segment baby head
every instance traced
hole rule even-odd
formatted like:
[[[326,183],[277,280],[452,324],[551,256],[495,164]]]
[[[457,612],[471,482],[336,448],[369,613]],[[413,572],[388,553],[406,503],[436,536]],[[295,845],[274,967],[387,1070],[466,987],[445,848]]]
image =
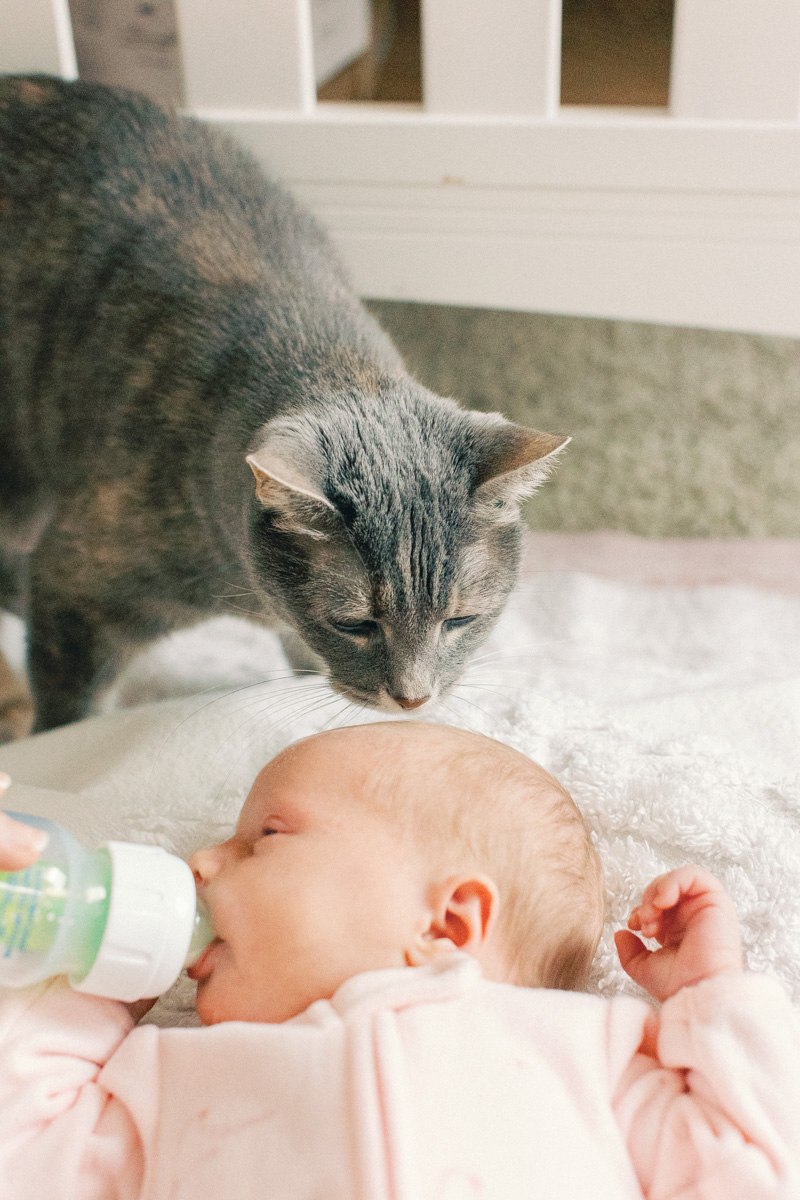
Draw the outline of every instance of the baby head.
[[[217,937],[190,973],[198,980],[197,1011],[205,1024],[229,1020],[281,1022],[299,1013],[315,1000],[328,998],[351,976],[373,969],[420,965],[459,949],[475,956],[488,978],[529,986],[575,988],[584,982],[600,935],[603,915],[603,873],[580,814],[566,791],[546,771],[521,754],[487,737],[444,726],[397,722],[345,728],[308,738],[284,750],[259,773],[230,840],[198,852],[190,861],[199,890],[209,904]]]

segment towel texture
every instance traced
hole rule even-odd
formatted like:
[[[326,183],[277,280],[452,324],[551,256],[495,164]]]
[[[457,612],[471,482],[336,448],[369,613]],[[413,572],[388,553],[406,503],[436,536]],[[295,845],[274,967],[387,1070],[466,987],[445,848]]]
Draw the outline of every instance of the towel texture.
[[[492,639],[458,688],[425,718],[461,725],[507,741],[542,763],[568,787],[590,822],[606,870],[609,898],[607,927],[592,979],[592,989],[607,995],[636,989],[618,967],[611,937],[650,878],[671,866],[694,860],[720,875],[739,908],[749,966],[777,975],[800,1004],[800,596],[741,586],[649,587],[576,573],[535,574],[517,594]],[[331,696],[319,679],[292,679],[272,634],[231,617],[173,636],[135,663],[118,688],[116,703],[136,703],[73,726],[1,748],[0,766],[16,780],[7,806],[56,817],[89,845],[110,837],[156,842],[185,855],[209,841],[228,836],[253,777],[268,758],[299,737],[339,724],[383,719]],[[191,1021],[191,986],[183,979],[154,1011],[152,1020],[171,1024]]]

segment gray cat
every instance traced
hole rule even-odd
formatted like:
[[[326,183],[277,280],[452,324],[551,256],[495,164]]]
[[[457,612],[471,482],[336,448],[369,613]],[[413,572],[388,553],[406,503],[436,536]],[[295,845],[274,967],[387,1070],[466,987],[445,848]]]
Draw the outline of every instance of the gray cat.
[[[29,668],[38,731],[83,717],[132,652],[157,636],[226,609],[226,596],[245,596],[255,618],[280,629],[295,664],[321,664],[335,690],[354,701],[392,712],[418,707],[449,689],[499,616],[516,578],[520,543],[519,502],[541,482],[566,438],[526,430],[497,415],[467,412],[411,379],[389,340],[355,297],[327,240],[314,221],[233,142],[199,122],[174,116],[131,92],[41,77],[0,79],[0,605],[26,616]]]

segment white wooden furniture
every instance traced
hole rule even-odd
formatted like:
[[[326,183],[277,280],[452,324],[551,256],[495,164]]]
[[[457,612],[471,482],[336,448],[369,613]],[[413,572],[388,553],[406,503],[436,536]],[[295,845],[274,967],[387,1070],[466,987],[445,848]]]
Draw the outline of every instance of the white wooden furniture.
[[[542,311],[800,335],[800,2],[793,0],[676,0],[670,111],[559,108],[560,4],[557,0],[422,0],[424,105],[316,104],[309,0],[178,0],[189,111],[229,128],[292,186],[332,230],[361,293],[366,296]],[[3,0],[0,9],[0,69],[75,72],[66,0]]]

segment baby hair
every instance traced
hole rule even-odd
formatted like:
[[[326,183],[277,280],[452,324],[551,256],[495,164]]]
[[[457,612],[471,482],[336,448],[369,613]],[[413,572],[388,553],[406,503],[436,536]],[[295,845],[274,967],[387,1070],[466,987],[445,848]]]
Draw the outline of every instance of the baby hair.
[[[418,723],[391,725],[400,735],[389,739],[383,766],[368,788],[373,800],[404,828],[443,871],[461,871],[467,866],[490,875],[500,892],[499,932],[513,982],[526,986],[575,990],[585,984],[602,930],[604,911],[603,870],[584,819],[569,793],[547,772],[523,754],[489,737],[449,727]]]

